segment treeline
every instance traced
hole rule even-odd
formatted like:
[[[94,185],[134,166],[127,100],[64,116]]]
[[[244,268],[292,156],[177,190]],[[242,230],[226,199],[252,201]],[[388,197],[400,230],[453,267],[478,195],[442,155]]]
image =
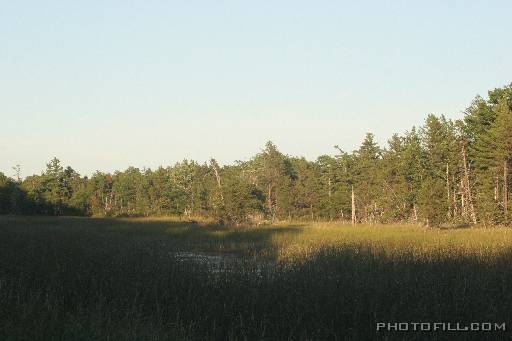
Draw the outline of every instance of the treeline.
[[[487,99],[476,97],[461,120],[450,120],[442,116],[428,115],[424,124],[401,135],[395,134],[390,138],[386,147],[382,148],[376,143],[372,134],[368,133],[358,149],[349,154],[336,146],[335,156],[322,155],[315,162],[282,154],[273,143],[268,142],[262,151],[250,160],[220,167],[214,159],[204,164],[186,160],[171,166],[154,170],[131,167],[124,171],[117,171],[112,174],[97,172],[90,178],[81,176],[70,167],[63,168],[58,158],[51,160],[42,174],[29,176],[24,179],[12,179],[0,173],[0,213],[39,214],[61,215],[72,214],[111,216],[179,215],[183,217],[205,216],[222,222],[238,224],[289,219],[351,220],[353,211],[356,222],[408,222],[428,224],[434,226],[442,224],[509,224],[511,217],[509,206],[510,182],[509,169],[512,157],[512,84],[489,91]]]

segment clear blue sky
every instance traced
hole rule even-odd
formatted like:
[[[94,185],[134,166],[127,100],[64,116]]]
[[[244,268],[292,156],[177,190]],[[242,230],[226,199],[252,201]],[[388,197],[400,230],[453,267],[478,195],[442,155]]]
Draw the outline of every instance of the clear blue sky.
[[[335,143],[349,152],[356,148],[367,131],[374,132],[382,144],[392,133],[405,131],[421,123],[429,112],[459,118],[474,96],[512,81],[511,1],[190,1],[17,1],[2,1],[0,14],[0,171],[12,176],[11,165],[22,164],[23,176],[40,172],[51,157],[56,156],[82,174],[126,168],[130,165],[153,167],[172,164],[185,158],[203,161],[213,156],[223,163],[246,159],[259,151],[267,140],[273,140],[282,152],[314,159],[321,154],[334,154]]]

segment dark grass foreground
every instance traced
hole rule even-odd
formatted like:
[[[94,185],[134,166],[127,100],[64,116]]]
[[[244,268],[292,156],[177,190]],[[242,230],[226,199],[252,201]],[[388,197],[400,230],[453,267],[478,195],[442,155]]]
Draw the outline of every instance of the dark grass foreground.
[[[454,257],[443,255],[422,259],[397,255],[391,256],[360,247],[326,249],[304,262],[274,264],[271,237],[283,228],[225,234],[222,240],[216,237],[217,227],[208,226],[186,229],[178,235],[162,233],[173,223],[96,219],[58,218],[26,218],[4,217],[0,219],[0,340],[373,340],[488,340],[510,338],[512,326],[512,253],[489,259],[474,256]],[[376,322],[506,322],[507,331],[470,333],[466,332],[376,332]],[[173,256],[176,249],[227,249],[240,254],[240,262],[231,263],[219,271],[211,271],[206,264],[182,261]],[[265,253],[265,261],[257,257]]]

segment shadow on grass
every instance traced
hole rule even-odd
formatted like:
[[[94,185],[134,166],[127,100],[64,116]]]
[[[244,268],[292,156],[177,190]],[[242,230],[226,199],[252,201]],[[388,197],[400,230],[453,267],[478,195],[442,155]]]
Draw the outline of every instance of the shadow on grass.
[[[29,233],[28,236],[39,233],[58,233],[65,234],[72,238],[82,238],[95,235],[100,236],[104,239],[110,239],[134,242],[146,242],[150,240],[170,251],[191,251],[227,253],[250,256],[263,256],[270,259],[275,259],[277,250],[272,242],[274,237],[283,234],[291,236],[301,233],[302,229],[299,225],[251,227],[243,227],[233,228],[225,226],[207,223],[199,223],[167,219],[139,218],[103,218],[69,217],[0,216],[0,227],[18,233]]]
[[[0,339],[163,340],[374,340],[490,340],[510,338],[510,331],[470,333],[440,332],[376,332],[376,322],[444,322],[461,323],[482,322],[511,323],[512,299],[512,250],[492,258],[473,256],[455,258],[441,254],[426,258],[415,258],[406,253],[390,255],[367,247],[324,248],[304,262],[270,266],[261,269],[251,263],[244,263],[225,272],[213,273],[205,266],[169,257],[169,252],[190,246],[207,249],[213,245],[229,246],[232,242],[255,248],[272,248],[272,236],[281,233],[301,233],[298,227],[271,227],[234,231],[214,225],[200,225],[180,222],[106,219],[2,217],[0,221]]]

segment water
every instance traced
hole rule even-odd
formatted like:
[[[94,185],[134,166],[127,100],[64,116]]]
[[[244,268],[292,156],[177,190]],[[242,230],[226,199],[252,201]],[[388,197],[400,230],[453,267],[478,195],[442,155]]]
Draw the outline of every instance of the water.
[[[184,251],[178,251],[180,252],[170,253],[176,259],[181,262],[190,262],[198,264],[206,265],[209,270],[214,273],[228,272],[242,268],[250,271],[254,271],[257,275],[261,275],[264,268],[266,268],[272,263],[259,260],[252,260],[231,254],[221,253],[223,254],[215,253],[196,252]]]

